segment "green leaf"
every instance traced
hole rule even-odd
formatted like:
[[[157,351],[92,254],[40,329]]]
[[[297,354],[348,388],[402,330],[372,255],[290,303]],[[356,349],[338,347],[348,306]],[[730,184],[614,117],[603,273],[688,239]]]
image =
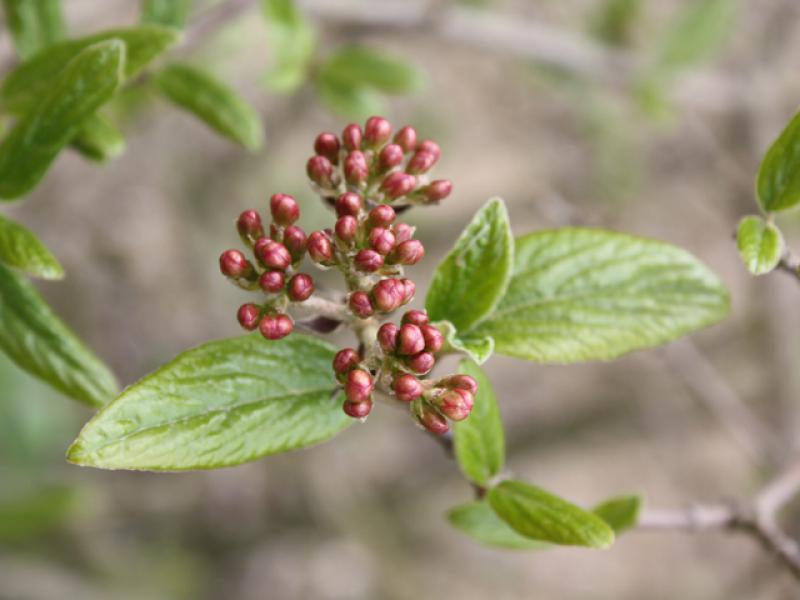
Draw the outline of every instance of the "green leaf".
[[[758,203],[763,211],[768,213],[792,208],[800,202],[800,111],[793,118],[767,151],[761,163],[756,182]]]
[[[434,323],[442,332],[445,339],[445,344],[441,352],[448,353],[459,352],[464,354],[479,365],[483,364],[494,352],[494,341],[491,336],[477,337],[470,337],[468,333],[464,338],[459,336],[453,324],[448,321],[439,321]]]
[[[257,150],[263,144],[263,126],[257,112],[241,97],[234,91],[208,73],[188,65],[174,63],[169,65],[158,74],[157,81],[160,88],[171,101],[192,113],[217,132],[251,150]]]
[[[21,494],[17,494],[12,498],[3,500],[0,504],[0,541],[7,543],[21,542],[38,536],[50,533],[67,522],[76,504],[77,494],[74,488],[58,485],[52,485]]]
[[[75,57],[53,81],[39,103],[23,118],[16,125],[0,145],[0,198],[7,199],[17,198],[27,193],[39,182],[56,156],[77,132],[84,121],[113,95],[122,80],[122,71],[125,60],[125,46],[120,40],[110,40],[88,47]]]
[[[389,94],[405,94],[418,91],[424,86],[424,79],[417,69],[405,60],[388,55],[374,49],[356,46],[347,46],[335,52],[322,67],[327,76],[346,86],[353,88],[369,88]]]
[[[453,425],[454,449],[456,458],[461,469],[470,480],[482,486],[488,486],[493,478],[501,472],[505,459],[505,439],[503,426],[497,402],[491,383],[483,371],[473,361],[463,360],[459,366],[459,373],[470,375],[476,380],[478,387],[473,409],[468,418]]]
[[[309,446],[330,439],[353,421],[342,412],[330,366],[335,350],[330,344],[316,338],[295,334],[279,341],[266,341],[257,334],[211,342],[181,354],[174,360],[130,387],[95,415],[69,450],[68,459],[77,464],[110,469],[161,470],[209,469],[240,464],[265,456]]]
[[[608,360],[634,350],[653,347],[720,320],[729,312],[728,292],[715,275],[689,253],[668,244],[608,231],[578,228],[537,231],[516,240],[514,273],[505,295],[495,311],[473,331],[472,335],[489,335],[494,338],[496,352],[539,362],[569,363],[592,360]]]
[[[623,46],[631,41],[633,25],[642,13],[643,0],[605,0],[593,16],[591,26],[591,33],[596,37],[611,45],[618,46]]]
[[[531,539],[520,534],[499,518],[486,501],[474,501],[452,508],[446,516],[453,526],[482,544],[513,550],[537,550],[551,547],[548,543]]]
[[[314,81],[316,89],[321,101],[334,113],[348,119],[357,120],[362,120],[372,115],[385,113],[385,104],[379,94],[373,90],[362,86],[355,86],[339,81],[322,70],[317,75]]]
[[[747,269],[754,275],[759,275],[771,272],[779,263],[783,250],[783,239],[780,230],[773,224],[757,216],[746,216],[740,222],[737,229],[737,244],[740,255]]]
[[[0,347],[18,366],[51,385],[69,397],[93,406],[100,406],[117,393],[118,387],[116,380],[108,369],[56,316],[34,288],[23,276],[0,265]]]
[[[180,29],[185,26],[191,5],[191,0],[144,0],[141,21],[144,24],[151,24],[168,26]]]
[[[98,43],[114,39],[120,40],[124,43],[126,51],[126,60],[124,66],[124,78],[130,79],[139,73],[153,60],[178,40],[180,35],[176,29],[150,25],[133,28],[109,30],[86,37],[57,43],[38,53],[9,73],[0,90],[0,103],[4,108],[18,112],[24,112],[37,103],[42,96],[48,94],[54,82],[73,59],[85,49]]]
[[[30,275],[47,279],[61,279],[64,275],[63,269],[59,262],[36,236],[26,228],[0,215],[0,262],[10,267],[21,270]]]
[[[273,59],[272,70],[265,76],[265,83],[274,90],[288,93],[294,91],[305,81],[316,46],[316,35],[314,29],[293,0],[262,0],[262,6],[268,29],[268,40]]]
[[[61,0],[3,0],[3,5],[6,17],[7,26],[11,32],[18,54],[24,59],[64,37],[65,27],[62,10]]]
[[[607,500],[594,507],[591,511],[604,520],[614,531],[617,535],[637,524],[638,519],[643,503],[642,496],[633,494],[615,497]]]
[[[71,146],[88,159],[100,162],[105,162],[117,157],[124,152],[126,144],[122,133],[101,116],[96,114],[84,120],[78,132],[71,142]]]
[[[540,488],[517,481],[505,481],[490,489],[487,495],[489,503],[498,516],[516,531],[526,537],[561,545],[587,546],[594,548],[609,548],[614,540],[614,532],[601,518],[570,503]]]
[[[432,320],[448,320],[455,326],[461,337],[492,313],[505,293],[513,269],[514,243],[505,206],[502,200],[494,198],[478,211],[447,256],[437,267],[426,297],[426,308]]]

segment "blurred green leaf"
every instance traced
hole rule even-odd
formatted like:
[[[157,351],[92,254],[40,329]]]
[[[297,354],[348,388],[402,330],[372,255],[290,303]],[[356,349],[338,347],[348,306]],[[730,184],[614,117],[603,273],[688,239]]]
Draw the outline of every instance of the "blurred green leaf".
[[[118,387],[116,380],[108,369],[55,315],[33,286],[22,275],[0,265],[0,350],[4,352],[21,368],[48,383],[66,395],[91,406],[100,406],[117,393]]]
[[[241,96],[209,74],[189,65],[172,63],[157,74],[158,85],[165,95],[177,105],[192,113],[217,132],[250,150],[257,150],[263,143],[263,127],[259,115]]]
[[[316,34],[313,27],[293,0],[262,0],[262,6],[268,30],[268,41],[272,56],[272,68],[265,77],[265,82],[272,90],[289,93],[298,88],[307,79],[309,67],[316,47]]]
[[[633,26],[640,15],[643,4],[643,0],[604,0],[592,17],[590,31],[595,37],[609,44],[616,46],[623,46],[631,41]]]
[[[779,263],[783,250],[783,239],[780,231],[773,223],[769,223],[757,216],[746,216],[740,222],[737,229],[737,245],[742,260],[749,271],[754,275],[759,275],[771,272]]]
[[[61,279],[64,275],[63,269],[58,261],[37,237],[25,227],[4,217],[0,216],[0,262],[10,267],[21,270],[30,275],[47,279]]]
[[[500,518],[489,505],[486,501],[473,501],[455,507],[448,512],[447,516],[449,521],[453,526],[482,544],[502,548],[516,550],[538,550],[550,547],[549,543],[531,539],[520,534]]]
[[[18,54],[24,59],[47,47],[63,38],[65,33],[65,26],[62,11],[61,0],[3,0],[3,5],[6,17],[6,23],[12,35]]]
[[[385,112],[385,104],[378,93],[371,89],[361,86],[353,86],[331,77],[324,72],[320,72],[315,79],[315,86],[321,101],[334,113],[348,119],[359,121],[376,114],[381,114]]]
[[[397,58],[371,48],[356,46],[349,46],[338,50],[320,67],[327,76],[346,86],[358,88],[368,88],[389,94],[406,94],[420,90],[424,84],[424,78],[414,66],[401,58]]]
[[[528,538],[563,545],[586,546],[596,548],[609,548],[614,540],[614,532],[601,518],[540,488],[517,481],[505,481],[488,491],[487,497],[490,505],[500,518],[520,534]]]
[[[50,533],[66,523],[76,503],[77,492],[71,487],[54,485],[42,488],[10,498],[5,498],[0,501],[0,541],[7,543],[16,543]]]
[[[459,365],[459,373],[466,374],[474,378],[479,386],[472,411],[467,419],[454,423],[453,427],[455,456],[461,469],[470,480],[482,486],[488,486],[491,480],[501,472],[505,461],[505,438],[503,426],[496,398],[490,381],[481,368],[471,361],[462,360]]]
[[[168,26],[180,29],[185,26],[191,6],[191,0],[143,0],[141,20],[142,24],[151,24]]]
[[[78,132],[71,142],[71,146],[88,159],[100,162],[104,162],[116,158],[124,152],[126,145],[122,133],[105,119],[96,113],[84,120]]]
[[[614,531],[617,535],[628,529],[636,526],[643,502],[641,495],[630,494],[611,498],[601,503],[593,508],[592,512],[604,520]]]
[[[240,464],[265,456],[314,445],[332,437],[353,422],[343,413],[330,367],[335,351],[331,345],[317,338],[296,334],[282,340],[267,342],[258,334],[211,342],[184,353],[154,373],[126,389],[119,397],[96,414],[70,448],[67,458],[74,463],[108,469],[161,470],[209,469]]]
[[[505,295],[494,312],[475,328],[471,335],[488,335],[494,338],[496,352],[544,363],[571,363],[592,360],[609,360],[631,351],[656,346],[718,321],[728,314],[730,299],[724,286],[712,272],[688,252],[668,244],[608,231],[569,227],[532,233],[516,239],[514,272]]]
[[[5,109],[23,113],[51,90],[53,83],[72,60],[85,49],[100,42],[116,39],[124,42],[126,53],[126,60],[124,64],[124,77],[128,79],[135,76],[153,60],[178,40],[180,34],[172,28],[150,25],[133,28],[109,30],[83,38],[60,42],[35,55],[10,72],[0,88],[0,104]]]
[[[88,47],[78,54],[50,84],[39,103],[23,118],[16,125],[0,145],[0,199],[14,199],[24,195],[36,186],[58,154],[78,131],[84,121],[113,96],[122,80],[122,70],[125,63],[125,46],[120,40],[109,40]]]
[[[765,213],[785,210],[795,207],[800,201],[800,111],[791,120],[766,152],[762,160],[758,174],[756,187],[758,204]]]
[[[468,335],[464,337],[460,337],[455,327],[448,321],[438,321],[434,323],[443,333],[445,340],[445,346],[442,352],[459,352],[464,354],[479,365],[483,364],[492,354],[494,350],[494,341],[490,336],[478,337],[471,337]]]

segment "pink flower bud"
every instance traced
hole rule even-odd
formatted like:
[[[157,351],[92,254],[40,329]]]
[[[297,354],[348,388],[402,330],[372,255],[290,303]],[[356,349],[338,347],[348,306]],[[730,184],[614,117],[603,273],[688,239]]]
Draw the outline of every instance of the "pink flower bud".
[[[378,164],[381,171],[387,171],[400,165],[404,159],[404,151],[398,144],[388,144],[380,151],[378,159]]]
[[[364,132],[364,142],[371,147],[378,147],[383,145],[390,139],[392,131],[391,123],[384,118],[377,116],[373,116],[368,119],[365,125]]]
[[[351,310],[358,318],[368,318],[374,314],[374,308],[371,300],[368,294],[362,291],[357,291],[350,294],[348,303]]]
[[[272,217],[275,223],[282,226],[287,226],[293,224],[299,217],[300,213],[298,204],[292,196],[285,194],[274,194],[270,199],[270,209]]]
[[[442,333],[437,327],[430,325],[424,325],[420,327],[425,343],[425,350],[434,354],[440,351],[444,344],[444,338]]]
[[[422,375],[426,374],[431,371],[435,363],[435,357],[430,353],[424,351],[408,358],[406,362],[410,369],[416,373]]]
[[[255,330],[259,324],[261,310],[257,305],[250,303],[244,304],[237,310],[237,319],[240,325],[246,330],[251,331]]]
[[[416,286],[412,280],[408,279],[403,279],[399,281],[402,285],[403,293],[402,305],[409,303],[413,298],[415,294]]]
[[[392,387],[397,399],[403,402],[411,402],[417,399],[422,395],[423,391],[422,385],[417,378],[409,374],[404,374],[394,378]]]
[[[343,411],[349,416],[353,418],[362,419],[368,416],[371,411],[373,404],[371,399],[364,400],[366,401],[355,403],[357,402],[345,401],[343,404]]]
[[[396,223],[392,228],[395,235],[396,241],[398,244],[408,240],[412,239],[415,231],[415,228],[405,223]]]
[[[357,403],[361,403],[369,400],[373,387],[373,380],[371,375],[365,370],[356,368],[348,372],[345,387],[345,393],[350,402]]]
[[[357,124],[349,124],[344,129],[342,135],[342,141],[345,148],[349,151],[357,150],[361,148],[362,138],[362,128]]]
[[[388,313],[396,309],[403,303],[405,287],[398,279],[384,279],[376,283],[372,290],[372,296],[375,307],[382,312]]]
[[[351,192],[347,192],[340,195],[337,199],[335,205],[337,216],[351,216],[356,217],[359,215],[362,205],[362,199],[358,194]]]
[[[355,185],[359,185],[363,183],[367,180],[369,173],[369,168],[364,153],[358,150],[354,150],[347,155],[344,162],[344,173],[346,181],[350,184]]]
[[[347,215],[341,217],[336,221],[335,230],[337,237],[344,242],[348,243],[354,240],[358,231],[358,223],[355,217]]]
[[[377,335],[377,339],[382,350],[387,354],[394,354],[397,348],[398,328],[394,323],[384,323],[378,330]]]
[[[465,419],[469,416],[474,404],[474,396],[469,392],[460,388],[456,388],[445,392],[437,398],[436,402],[440,411],[447,417],[455,421],[460,421]]]
[[[314,149],[316,154],[324,156],[333,164],[337,164],[338,163],[340,144],[338,137],[334,134],[329,132],[323,132],[318,135],[314,143]]]
[[[251,243],[263,236],[263,228],[260,216],[257,211],[250,209],[242,212],[237,221],[237,229],[240,235]]]
[[[411,239],[398,244],[392,255],[392,260],[400,264],[407,265],[413,265],[420,261],[424,256],[424,248],[421,242],[415,239]]]
[[[307,237],[303,229],[297,226],[293,225],[285,228],[283,235],[283,244],[289,251],[292,257],[295,262],[302,258],[306,251]]]
[[[264,316],[259,325],[259,330],[264,337],[269,340],[277,340],[287,336],[293,331],[293,322],[289,316],[278,312],[277,314]]]
[[[477,393],[478,385],[475,379],[468,375],[458,374],[448,377],[445,381],[445,385],[448,387],[461,389],[470,392],[473,396]]]
[[[283,272],[275,270],[277,271],[266,271],[259,277],[259,285],[264,292],[271,293],[278,293],[283,289],[285,282],[285,276]]]
[[[393,233],[388,229],[381,227],[375,227],[370,231],[369,238],[369,245],[374,251],[382,255],[387,255],[392,251],[395,245],[395,238]]]
[[[357,269],[364,272],[375,272],[383,266],[384,262],[384,258],[374,250],[368,249],[362,249],[354,256],[354,263]]]
[[[307,244],[308,253],[313,261],[325,265],[331,264],[332,259],[332,245],[330,240],[324,232],[320,231],[315,231],[309,236]]]
[[[406,172],[414,174],[420,174],[428,172],[433,167],[436,162],[436,157],[433,153],[424,151],[418,151],[411,158],[406,168]]]
[[[411,174],[400,172],[393,172],[386,176],[380,188],[391,198],[398,198],[406,195],[412,191],[416,185],[416,178]]]
[[[258,258],[266,267],[281,270],[285,270],[291,265],[291,256],[287,248],[282,244],[273,240],[265,238],[261,238],[256,242],[255,251]]]
[[[439,145],[434,142],[430,140],[424,140],[418,144],[417,149],[416,147],[417,152],[428,152],[434,155],[437,162],[440,157],[441,151]]]
[[[387,227],[396,219],[396,213],[392,207],[386,204],[382,204],[374,207],[369,214],[369,221],[373,226],[382,227]]]
[[[243,253],[237,250],[227,250],[220,255],[219,261],[220,271],[227,277],[236,279],[250,276],[254,274],[253,266],[246,258]]]
[[[408,310],[403,316],[401,320],[402,324],[413,324],[421,327],[429,324],[429,318],[426,312],[421,310]]]
[[[333,171],[333,167],[330,160],[324,156],[316,155],[308,159],[307,168],[307,173],[309,178],[318,185],[324,188],[328,188],[332,186],[331,178]]]
[[[425,349],[425,341],[420,327],[412,324],[405,324],[400,327],[398,335],[398,353],[409,356],[418,354]]]
[[[358,366],[360,358],[356,350],[349,348],[344,348],[335,355],[333,362],[333,368],[335,375],[343,381],[347,373]]]
[[[400,146],[405,153],[410,152],[415,149],[417,141],[417,135],[415,129],[409,126],[405,126],[398,130],[394,137],[394,143]]]
[[[443,435],[449,431],[449,425],[446,419],[430,406],[426,404],[422,404],[418,412],[415,412],[415,416],[420,424],[428,431],[435,435]]]
[[[435,180],[423,189],[423,193],[428,202],[437,202],[449,196],[452,191],[452,182],[449,180]]]
[[[288,287],[288,295],[291,301],[300,302],[304,301],[310,297],[314,291],[314,285],[312,277],[304,273],[295,274],[290,280]]]

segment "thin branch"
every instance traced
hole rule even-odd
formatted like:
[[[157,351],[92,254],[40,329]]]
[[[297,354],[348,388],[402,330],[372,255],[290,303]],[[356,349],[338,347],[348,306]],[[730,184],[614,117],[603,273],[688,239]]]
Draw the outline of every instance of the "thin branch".
[[[783,272],[791,276],[799,282],[800,282],[800,257],[794,254],[787,248],[786,248],[776,268],[776,270]]]

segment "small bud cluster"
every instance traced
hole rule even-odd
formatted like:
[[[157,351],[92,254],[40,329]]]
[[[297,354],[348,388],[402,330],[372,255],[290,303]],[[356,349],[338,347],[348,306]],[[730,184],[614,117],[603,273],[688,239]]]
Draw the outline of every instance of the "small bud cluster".
[[[310,275],[297,271],[306,252],[307,246],[307,237],[304,231],[294,224],[300,216],[299,206],[293,197],[285,194],[275,194],[270,199],[270,211],[272,219],[267,237],[259,213],[255,210],[247,210],[241,213],[236,224],[241,240],[251,251],[255,260],[250,262],[240,250],[228,250],[222,253],[219,260],[221,272],[238,286],[248,290],[261,290],[267,297],[261,304],[248,303],[241,306],[236,314],[242,328],[251,331],[258,329],[266,339],[277,340],[290,334],[295,326],[293,320],[285,311],[290,302],[304,302],[314,293],[314,282]]]

